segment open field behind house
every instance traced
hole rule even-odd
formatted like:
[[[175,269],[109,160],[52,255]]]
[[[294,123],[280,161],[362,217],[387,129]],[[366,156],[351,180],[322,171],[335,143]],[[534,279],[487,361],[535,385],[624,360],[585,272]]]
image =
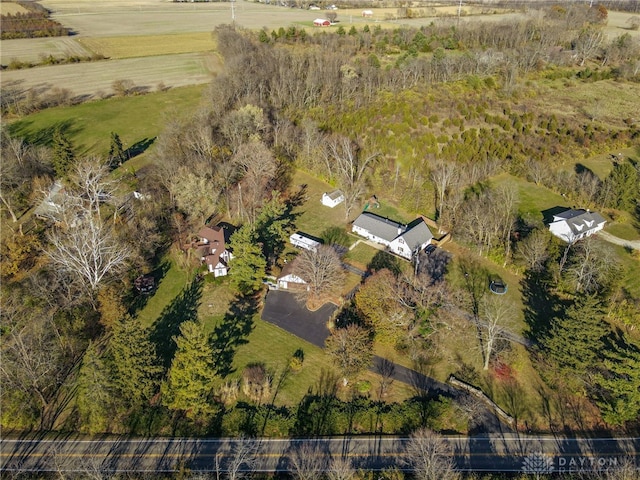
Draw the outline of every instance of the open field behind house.
[[[27,9],[17,3],[12,2],[2,1],[0,4],[0,15],[13,15],[21,13],[28,13]]]
[[[46,66],[25,70],[5,71],[2,75],[2,85],[17,82],[23,89],[40,89],[63,88],[68,90],[75,96],[99,97],[103,95],[110,95],[114,93],[112,87],[114,80],[131,80],[135,87],[154,91],[161,82],[166,87],[177,87],[209,83],[219,61],[215,54],[192,54],[168,55],[86,63]]]

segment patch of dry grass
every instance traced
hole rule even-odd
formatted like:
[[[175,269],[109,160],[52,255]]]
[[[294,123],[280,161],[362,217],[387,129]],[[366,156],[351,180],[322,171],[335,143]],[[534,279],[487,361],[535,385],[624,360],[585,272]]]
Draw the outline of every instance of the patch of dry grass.
[[[79,38],[79,43],[96,54],[100,54],[112,59],[118,59],[187,53],[193,53],[215,51],[216,45],[209,32],[193,32],[170,35],[148,35],[132,37],[105,37]]]
[[[28,10],[22,6],[16,3],[12,2],[2,1],[0,4],[0,15],[14,15],[18,13],[28,13]]]

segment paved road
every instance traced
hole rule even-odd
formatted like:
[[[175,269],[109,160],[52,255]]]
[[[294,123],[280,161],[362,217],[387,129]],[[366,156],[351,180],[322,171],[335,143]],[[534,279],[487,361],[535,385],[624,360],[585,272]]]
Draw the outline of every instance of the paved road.
[[[241,471],[286,472],[291,470],[291,457],[305,447],[305,457],[319,457],[322,461],[338,457],[349,459],[355,467],[370,470],[378,470],[389,467],[406,467],[404,460],[407,437],[353,437],[298,439],[209,439],[181,438],[161,439],[114,437],[91,438],[74,435],[66,436],[55,436],[0,439],[0,470],[5,471],[40,472],[52,470],[107,473],[118,472],[164,472],[175,471],[183,466],[193,471],[227,471],[234,453],[244,447],[252,451],[253,465],[243,464]],[[557,437],[531,437],[511,435],[472,437],[450,437],[444,439],[451,445],[455,466],[462,471],[523,472],[523,467],[537,466],[538,472],[585,471],[589,469],[616,467],[626,458],[630,458],[640,467],[640,438],[604,439],[572,439]]]
[[[601,231],[597,232],[596,236],[610,243],[626,247],[632,249],[640,250],[640,240],[628,240],[622,239],[611,234],[605,231]]]

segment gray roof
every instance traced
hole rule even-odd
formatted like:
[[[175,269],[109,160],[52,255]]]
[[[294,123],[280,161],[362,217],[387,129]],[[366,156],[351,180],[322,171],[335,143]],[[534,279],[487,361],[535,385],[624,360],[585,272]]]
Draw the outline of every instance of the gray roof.
[[[327,195],[331,200],[335,200],[342,196],[344,194],[339,190],[334,190],[333,192],[327,193],[325,191],[325,195]]]
[[[409,230],[405,232],[402,236],[408,246],[412,252],[434,237],[429,228],[423,220],[412,222],[409,227]]]
[[[394,221],[368,212],[364,212],[354,221],[353,225],[359,227],[368,231],[372,234],[389,242],[393,240],[406,229],[406,226]]]
[[[606,221],[599,213],[593,212],[586,210],[576,210],[570,209],[553,216],[555,221],[562,221],[564,220],[571,229],[573,233],[578,234],[589,230]]]

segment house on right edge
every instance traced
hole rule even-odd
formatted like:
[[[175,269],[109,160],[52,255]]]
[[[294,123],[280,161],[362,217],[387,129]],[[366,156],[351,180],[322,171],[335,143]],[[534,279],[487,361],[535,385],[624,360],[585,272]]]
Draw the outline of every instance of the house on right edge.
[[[581,209],[567,209],[553,215],[552,220],[549,224],[549,229],[552,234],[566,242],[572,244],[603,229],[606,221],[599,213]]]

